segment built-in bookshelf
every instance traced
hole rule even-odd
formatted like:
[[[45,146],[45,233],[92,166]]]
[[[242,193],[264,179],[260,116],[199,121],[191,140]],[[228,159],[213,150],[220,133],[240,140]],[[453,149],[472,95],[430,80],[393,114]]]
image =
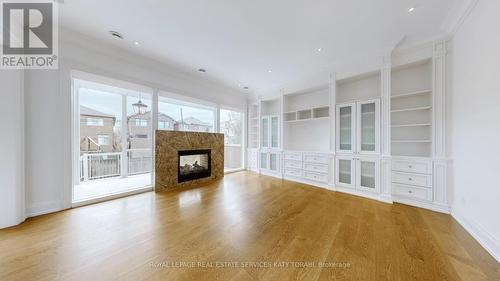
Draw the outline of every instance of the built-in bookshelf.
[[[391,83],[391,145],[392,155],[401,156],[430,157],[432,153],[432,114],[433,106],[432,97],[433,93],[432,86],[432,62],[429,60],[416,63],[400,67],[394,68],[392,72]]]
[[[251,104],[250,106],[249,104],[248,114],[249,118],[248,119],[248,130],[249,148],[258,148],[259,144],[259,106],[256,104]]]
[[[283,100],[284,142],[285,149],[292,150],[325,151],[329,151],[329,130],[330,112],[334,112],[330,108],[330,94],[328,86],[324,85],[316,88],[304,90],[299,92],[285,94]],[[311,141],[313,137],[315,141]]]

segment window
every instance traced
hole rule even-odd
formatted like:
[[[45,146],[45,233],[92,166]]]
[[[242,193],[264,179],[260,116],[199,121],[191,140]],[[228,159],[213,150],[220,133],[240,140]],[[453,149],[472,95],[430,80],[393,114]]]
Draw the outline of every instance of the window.
[[[107,135],[98,135],[98,144],[101,145],[109,145],[109,136]]]
[[[143,127],[147,127],[148,125],[148,121],[145,119],[135,119],[135,126]]]
[[[100,118],[87,118],[86,121],[87,126],[104,126],[104,120]]]
[[[220,109],[220,132],[224,134],[225,149],[224,156],[224,165],[226,170],[231,170],[238,169],[243,167],[243,138],[244,134],[243,129],[243,113],[241,112],[223,109]]]
[[[215,116],[216,108],[200,104],[192,103],[159,96],[158,101],[158,129],[168,129],[178,131],[212,132],[215,132]],[[173,123],[163,120],[166,118],[173,120]]]
[[[146,134],[137,134],[136,133],[135,138],[146,139],[148,138],[148,135]]]
[[[165,130],[170,129],[170,122],[168,121],[158,121],[158,129]]]

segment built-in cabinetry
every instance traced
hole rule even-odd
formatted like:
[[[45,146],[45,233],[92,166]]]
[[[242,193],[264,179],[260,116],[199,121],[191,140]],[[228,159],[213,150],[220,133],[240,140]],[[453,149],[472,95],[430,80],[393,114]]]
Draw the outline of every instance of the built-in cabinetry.
[[[249,151],[254,148],[252,163],[258,158],[259,172],[273,176],[374,199],[389,203],[395,201],[444,212],[448,212],[446,184],[447,163],[444,144],[445,118],[444,110],[445,106],[445,42],[439,41],[409,55],[396,52],[382,59],[380,69],[355,75],[346,75],[339,79],[338,73],[332,73],[324,84],[293,91],[282,90],[280,96],[273,99],[262,100],[254,104],[257,108],[249,107],[249,131],[257,123],[258,131],[249,132]],[[258,146],[254,145],[256,137],[251,134],[257,134]]]

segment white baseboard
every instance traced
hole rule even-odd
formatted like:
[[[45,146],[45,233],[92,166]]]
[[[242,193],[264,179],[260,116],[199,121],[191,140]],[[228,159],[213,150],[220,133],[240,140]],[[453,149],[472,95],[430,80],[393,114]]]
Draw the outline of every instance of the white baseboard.
[[[393,195],[393,201],[399,203],[412,206],[430,210],[447,214],[450,214],[450,210],[449,207],[450,206],[437,204],[433,202],[427,202],[414,200],[395,195]]]
[[[500,242],[490,233],[483,228],[480,224],[473,221],[460,214],[460,213],[453,209],[451,211],[451,215],[473,238],[477,240],[480,245],[491,255],[500,263]]]
[[[63,210],[61,202],[57,201],[49,201],[45,202],[41,202],[32,204],[27,207],[26,217],[33,217],[46,214]]]

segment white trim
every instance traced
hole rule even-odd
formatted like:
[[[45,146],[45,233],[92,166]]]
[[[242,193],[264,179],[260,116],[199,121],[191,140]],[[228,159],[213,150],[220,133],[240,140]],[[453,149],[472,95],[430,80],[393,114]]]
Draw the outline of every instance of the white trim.
[[[451,209],[451,215],[471,236],[490,254],[500,263],[500,241],[497,240],[497,238],[486,230],[485,230],[483,226],[476,222],[467,218],[459,213],[456,209]]]
[[[421,208],[430,210],[447,214],[450,214],[450,210],[449,206],[445,205],[443,205],[431,202],[418,201],[406,198],[393,194],[392,197],[394,202]]]
[[[42,215],[55,212],[60,211],[64,209],[58,200],[52,200],[54,201],[50,201],[40,202],[34,203],[29,206],[27,210],[27,217],[33,217]]]
[[[447,31],[451,36],[455,34],[460,28],[471,13],[476,6],[479,0],[465,0],[455,8],[451,14],[447,17],[442,26],[442,29]]]
[[[129,196],[134,195],[140,194],[152,191],[154,190],[154,186],[145,186],[147,187],[138,188],[138,189],[126,192],[116,193],[107,195],[103,197],[94,198],[80,201],[76,201],[72,203],[72,208],[74,208],[92,204],[104,202]]]

